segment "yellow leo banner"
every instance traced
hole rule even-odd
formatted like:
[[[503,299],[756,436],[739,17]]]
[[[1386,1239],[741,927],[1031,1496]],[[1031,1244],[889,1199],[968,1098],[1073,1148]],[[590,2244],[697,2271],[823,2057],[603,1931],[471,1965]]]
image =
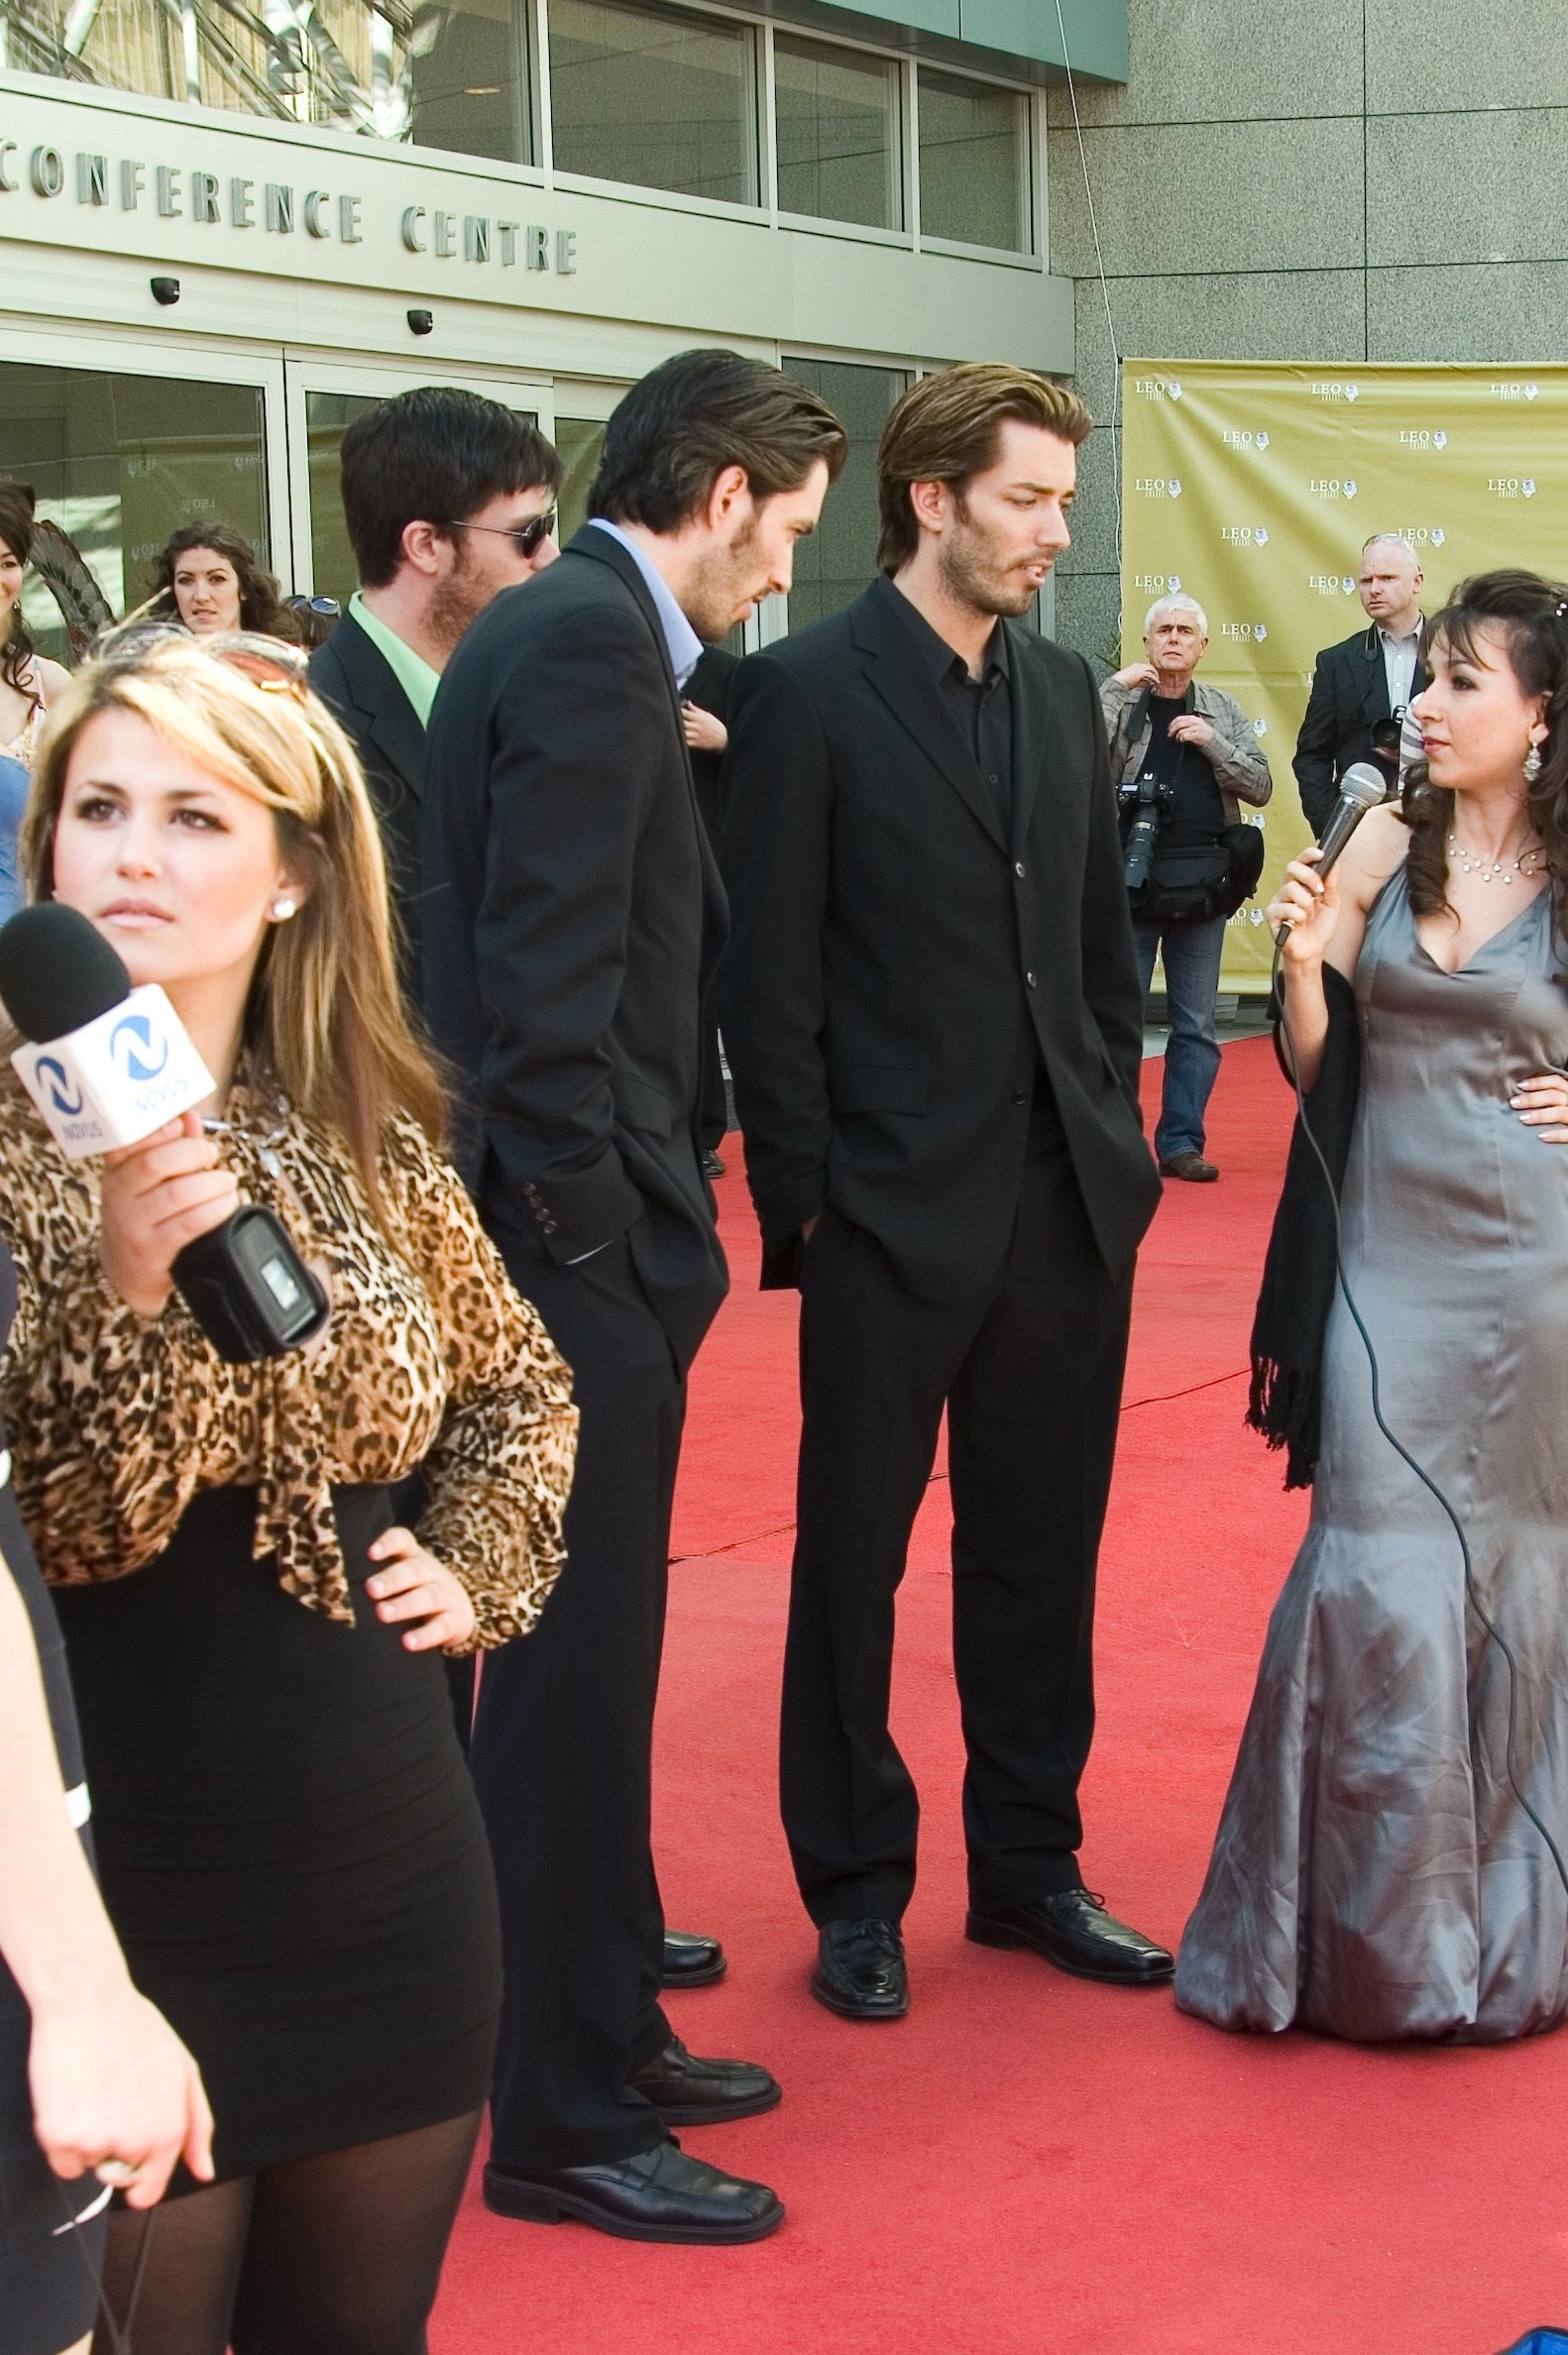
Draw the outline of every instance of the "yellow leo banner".
[[[1200,676],[1234,695],[1255,724],[1274,775],[1275,796],[1263,818],[1268,847],[1262,896],[1267,899],[1286,860],[1312,838],[1300,810],[1290,762],[1318,650],[1368,626],[1355,590],[1361,548],[1375,532],[1399,532],[1415,546],[1425,575],[1422,605],[1433,613],[1458,581],[1479,570],[1522,565],[1559,578],[1568,568],[1568,367],[1508,371],[1479,367],[1352,366],[1337,371],[1297,365],[1125,361],[1123,392],[1123,660],[1139,657],[1145,614],[1156,598],[1179,588],[1206,610],[1211,639]],[[1258,900],[1231,919],[1226,948],[1224,986],[1257,991],[1267,978],[1272,948]]]

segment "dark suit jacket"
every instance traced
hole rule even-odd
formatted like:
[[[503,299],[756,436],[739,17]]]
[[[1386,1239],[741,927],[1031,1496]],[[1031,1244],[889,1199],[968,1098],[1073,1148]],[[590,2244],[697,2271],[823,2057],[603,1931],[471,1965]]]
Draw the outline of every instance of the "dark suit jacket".
[[[1293,759],[1302,808],[1315,833],[1320,837],[1337,799],[1339,780],[1351,765],[1369,758],[1373,724],[1392,717],[1383,647],[1375,624],[1320,652]],[[1411,700],[1425,688],[1426,626],[1423,622]]]
[[[424,1004],[437,1044],[468,1082],[458,1159],[484,1216],[500,1236],[567,1264],[625,1234],[638,1275],[681,1366],[690,1361],[726,1290],[727,1277],[693,1132],[699,1084],[699,988],[724,937],[724,895],[696,807],[673,674],[656,610],[633,560],[614,538],[587,525],[546,573],[501,595],[465,635],[444,676],[430,729],[424,834]]]
[[[421,821],[426,745],[425,730],[385,656],[347,611],[327,641],[313,652],[308,666],[309,684],[336,717],[358,751],[380,822],[393,903],[404,932],[404,980],[411,996],[417,998]]]
[[[1136,1109],[1143,1013],[1098,692],[1083,659],[1007,623],[1013,697],[1014,810],[1009,841],[957,723],[919,659],[884,579],[846,610],[741,664],[731,701],[724,853],[734,931],[721,973],[721,1015],[754,1198],[778,1282],[788,1280],[791,1238],[828,1203],[876,1237],[916,1293],[952,1302],[976,1296],[1003,1263],[1016,1212],[1037,1071],[1044,1062],[1100,1254],[1113,1274],[1128,1268],[1161,1191]]]

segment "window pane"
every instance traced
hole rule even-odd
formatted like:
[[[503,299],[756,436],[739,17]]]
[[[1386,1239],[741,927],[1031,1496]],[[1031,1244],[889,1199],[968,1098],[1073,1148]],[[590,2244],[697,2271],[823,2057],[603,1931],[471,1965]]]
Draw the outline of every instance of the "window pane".
[[[1028,251],[1027,102],[1023,95],[920,69],[918,93],[921,234],[1011,251]]]
[[[778,162],[778,201],[781,211],[887,228],[902,225],[896,68],[890,62],[781,35],[775,39],[775,91]]]
[[[828,495],[818,531],[797,546],[794,583],[787,605],[791,632],[839,611],[851,602],[873,579],[878,524],[875,450],[887,413],[910,381],[903,372],[789,357],[782,362],[786,373],[816,392],[831,404],[847,429],[849,447],[845,470]]]
[[[515,0],[441,0],[441,5],[391,9],[367,0],[315,0],[310,8],[234,6],[231,0],[186,0],[177,8],[124,0],[0,0],[0,61],[13,67],[288,121],[330,125],[381,137],[512,161],[529,161],[520,23]]]
[[[0,362],[0,448],[6,472],[35,490],[38,514],[59,525],[116,617],[151,594],[150,566],[173,529],[203,515],[235,525],[270,562],[262,389]],[[40,579],[31,576],[23,601],[28,625],[44,652],[63,661],[69,653],[60,604]]]
[[[555,441],[565,469],[558,501],[559,543],[563,548],[587,519],[587,498],[600,465],[606,430],[605,421],[576,419],[557,415]]]
[[[551,107],[555,166],[562,170],[735,203],[756,202],[753,36],[744,26],[609,0],[549,0]]]

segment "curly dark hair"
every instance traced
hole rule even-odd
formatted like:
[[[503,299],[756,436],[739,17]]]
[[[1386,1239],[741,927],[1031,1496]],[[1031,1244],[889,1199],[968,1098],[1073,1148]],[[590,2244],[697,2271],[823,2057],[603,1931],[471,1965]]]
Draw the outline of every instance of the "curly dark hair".
[[[1544,848],[1557,930],[1568,938],[1568,587],[1523,570],[1501,570],[1462,581],[1430,626],[1430,639],[1461,659],[1476,659],[1479,630],[1490,623],[1501,631],[1514,676],[1523,697],[1544,696],[1547,734],[1540,746],[1541,772],[1525,789],[1525,805]],[[1430,784],[1423,760],[1411,764],[1400,810],[1411,836],[1406,868],[1408,900],[1416,915],[1452,913],[1446,892],[1449,878],[1447,844],[1454,818],[1455,795]]]
[[[179,557],[202,547],[226,559],[235,569],[240,591],[240,626],[246,630],[296,640],[298,633],[296,622],[283,605],[279,580],[262,566],[252,545],[236,528],[215,518],[199,518],[174,530],[154,564],[152,593],[161,613],[177,621],[178,612],[173,590],[173,575]]]
[[[0,477],[0,540],[24,567],[30,561],[36,534],[34,490],[7,477]],[[0,651],[0,681],[36,702],[37,688],[27,682],[37,649],[25,626],[19,603],[14,610],[9,632]]]

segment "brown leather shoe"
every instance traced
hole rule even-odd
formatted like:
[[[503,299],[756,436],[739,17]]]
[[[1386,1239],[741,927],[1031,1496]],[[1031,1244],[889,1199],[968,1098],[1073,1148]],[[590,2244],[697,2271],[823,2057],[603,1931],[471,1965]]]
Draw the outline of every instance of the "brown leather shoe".
[[[1209,1162],[1196,1150],[1188,1150],[1162,1161],[1159,1166],[1161,1175],[1191,1182],[1208,1183],[1216,1181],[1220,1174],[1216,1165]]]

